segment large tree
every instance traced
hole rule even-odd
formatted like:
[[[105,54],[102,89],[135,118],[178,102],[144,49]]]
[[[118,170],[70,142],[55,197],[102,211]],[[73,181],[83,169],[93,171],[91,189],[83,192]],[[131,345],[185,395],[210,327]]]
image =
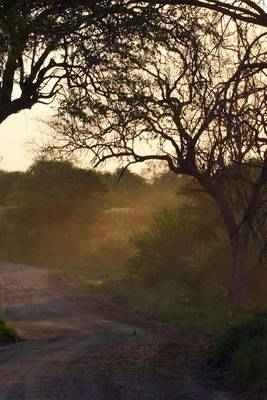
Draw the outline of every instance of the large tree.
[[[137,27],[141,29],[145,27],[145,21],[149,26],[149,21],[156,23],[156,13],[157,7],[142,4],[138,6],[130,1],[115,0],[111,1],[105,0],[98,1],[88,0],[29,0],[0,0],[0,124],[4,121],[7,117],[24,109],[30,108],[37,103],[50,103],[67,87],[86,87],[90,78],[90,70],[93,65],[105,62],[105,54],[112,51],[114,42],[124,35],[130,35]]]
[[[51,1],[43,0],[1,0],[0,8],[0,123],[10,115],[41,102],[52,102],[56,96],[61,102],[61,110],[72,117],[65,126],[63,148],[67,150],[89,148],[99,161],[114,157],[127,158],[129,162],[138,162],[150,159],[164,160],[173,171],[194,176],[215,199],[222,212],[233,250],[234,291],[240,298],[245,267],[243,259],[250,235],[247,222],[254,226],[251,210],[258,210],[260,204],[265,204],[263,187],[265,180],[264,158],[266,141],[265,137],[266,71],[266,34],[253,26],[266,26],[266,14],[263,3],[249,0],[238,1],[200,0],[152,0],[142,1],[122,0],[102,1],[82,0]],[[262,170],[252,180],[245,199],[240,193],[230,196],[227,182],[234,177],[239,182],[244,180],[241,175],[248,170],[248,158],[253,156],[257,160],[253,170]],[[243,208],[237,212],[228,196],[238,198]],[[140,151],[142,142],[146,142],[145,153],[149,147],[152,152],[145,154]],[[217,16],[222,14],[232,18],[227,20]],[[198,12],[198,7],[209,12]],[[239,25],[238,20],[249,25]],[[58,129],[64,128],[59,122]],[[66,86],[69,90],[66,98]]]
[[[117,50],[117,57],[108,67],[100,65],[91,70],[94,81],[81,101],[80,91],[72,90],[61,106],[61,111],[53,124],[54,132],[51,145],[48,150],[65,154],[87,151],[96,166],[112,158],[123,160],[126,166],[148,160],[164,161],[168,168],[177,174],[189,175],[197,180],[202,187],[215,201],[222,215],[232,250],[232,282],[230,293],[232,300],[237,302],[243,299],[246,276],[248,247],[252,238],[251,219],[252,211],[257,210],[257,218],[262,221],[258,208],[263,215],[265,211],[267,141],[266,136],[266,40],[267,32],[259,34],[245,24],[230,24],[223,22],[218,26],[209,12],[200,13],[189,8],[178,9],[169,7],[162,13],[161,30],[155,41],[135,38],[131,46],[126,40],[125,49],[122,42]],[[259,208],[259,200],[264,202]]]
[[[0,124],[4,121],[7,117],[24,109],[28,109],[37,103],[50,103],[59,95],[66,86],[76,86],[85,87],[91,79],[90,72],[92,66],[101,62],[105,62],[105,53],[112,50],[113,43],[124,35],[128,36],[145,28],[144,36],[151,32],[151,25],[155,27],[160,24],[157,19],[157,11],[162,7],[170,5],[189,5],[195,7],[206,8],[255,25],[267,26],[267,17],[262,2],[248,0],[238,1],[196,0],[148,0],[144,1],[122,0],[101,0],[97,1],[89,0],[29,0],[0,0]]]

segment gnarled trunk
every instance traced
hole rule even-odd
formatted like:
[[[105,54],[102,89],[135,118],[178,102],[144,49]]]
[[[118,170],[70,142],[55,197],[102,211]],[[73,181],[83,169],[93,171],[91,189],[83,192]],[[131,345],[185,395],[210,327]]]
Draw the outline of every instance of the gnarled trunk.
[[[245,294],[247,275],[248,241],[244,232],[244,225],[241,229],[236,220],[235,212],[226,196],[223,184],[215,184],[210,177],[202,175],[196,175],[196,178],[200,184],[204,187],[214,200],[221,213],[228,236],[231,248],[232,258],[230,287],[228,292],[229,301],[233,304],[239,305],[243,303],[245,299]]]
[[[232,259],[232,265],[231,272],[232,274],[230,283],[229,294],[229,300],[232,304],[239,305],[243,303],[245,299],[246,284],[247,272],[247,264],[248,246],[247,241],[240,233],[236,233],[236,235],[230,238],[231,245]]]
[[[220,209],[225,225],[231,248],[231,254],[232,258],[231,265],[231,277],[228,294],[230,303],[237,305],[241,305],[245,299],[247,267],[248,245],[248,241],[244,232],[244,227],[238,226],[234,211],[230,204],[225,197],[223,191],[220,191],[217,187],[217,193],[213,196]]]

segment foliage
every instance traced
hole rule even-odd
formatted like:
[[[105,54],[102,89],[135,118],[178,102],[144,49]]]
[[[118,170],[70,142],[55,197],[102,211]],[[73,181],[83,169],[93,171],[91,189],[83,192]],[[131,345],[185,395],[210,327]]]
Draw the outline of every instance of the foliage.
[[[252,383],[257,386],[258,390],[267,390],[267,339],[266,335],[264,339],[255,338],[248,343],[241,346],[234,353],[231,361],[231,365],[234,375],[238,381],[245,385],[248,385]]]
[[[15,256],[19,259],[44,263],[71,262],[80,256],[82,237],[90,234],[87,227],[93,223],[105,204],[105,189],[99,177],[92,172],[74,167],[71,163],[41,160],[35,163],[14,185],[8,199],[8,205],[2,218],[2,223],[5,228],[2,240],[2,250],[8,256]]]
[[[3,342],[12,342],[17,340],[17,336],[14,328],[11,324],[4,319],[2,318],[0,318],[0,341]]]
[[[161,8],[161,23],[158,35],[151,35],[145,39],[136,36],[134,41],[121,42],[128,50],[125,58],[125,48],[117,53],[112,70],[102,65],[95,71],[102,85],[92,85],[89,96],[86,92],[82,100],[72,89],[62,104],[61,114],[52,121],[51,142],[44,151],[56,155],[84,152],[96,166],[116,158],[127,165],[148,161],[164,162],[168,169],[177,175],[182,174],[196,179],[202,188],[212,197],[220,211],[232,249],[232,280],[229,292],[233,302],[240,302],[244,300],[246,268],[248,249],[255,233],[265,239],[267,226],[263,217],[266,212],[266,148],[264,116],[266,112],[265,91],[266,32],[256,31],[248,24],[237,22],[233,25],[207,12],[185,7],[178,8],[170,6]],[[77,113],[70,112],[73,108],[82,110],[82,117]],[[265,244],[257,240],[257,246],[265,250]],[[108,80],[103,81],[102,76],[109,76]],[[255,168],[260,172],[255,176]]]
[[[30,108],[38,102],[48,102],[64,92],[64,86],[77,89],[76,94],[84,89],[90,92],[90,83],[97,83],[95,76],[95,69],[101,64],[108,66],[108,70],[112,70],[114,65],[109,56],[114,51],[113,57],[117,53],[116,46],[127,49],[130,38],[133,42],[139,34],[144,42],[148,36],[154,35],[162,39],[162,28],[161,1],[145,2],[122,1],[118,0],[93,2],[77,0],[60,1],[56,0],[48,1],[0,0],[0,83],[0,122],[4,121],[8,116],[26,108]],[[241,2],[242,7],[220,1],[215,3],[208,1],[203,2],[196,0],[189,4],[221,12],[226,15],[254,24],[266,26],[266,12],[259,5],[252,2]],[[81,108],[73,106],[68,108],[72,114],[84,118],[85,114]],[[105,106],[99,108],[105,116]],[[178,6],[189,2],[177,2]],[[78,95],[77,100],[82,101],[83,97]],[[180,8],[176,6],[175,13]],[[124,57],[129,55],[124,51]]]
[[[66,161],[55,161],[39,160],[24,173],[15,173],[1,172],[0,177],[1,191],[0,214],[0,253],[2,258],[8,258],[16,261],[78,268],[91,270],[90,265],[96,265],[101,276],[101,271],[108,273],[109,269],[120,270],[127,259],[132,253],[133,246],[128,239],[133,229],[142,226],[148,221],[158,204],[170,204],[175,197],[175,182],[162,192],[160,197],[155,201],[154,196],[156,188],[140,176],[128,171],[119,179],[119,170],[112,173],[98,173],[79,168]]]
[[[132,239],[136,252],[129,261],[129,272],[134,279],[141,280],[146,285],[154,285],[160,282],[177,282],[189,289],[192,298],[201,302],[207,300],[212,297],[218,300],[225,296],[227,282],[229,277],[227,267],[229,260],[229,249],[220,219],[213,204],[206,196],[203,195],[194,200],[188,198],[187,202],[183,201],[176,206],[163,209],[157,212],[147,229],[135,233]]]
[[[143,32],[144,37],[151,32],[153,25],[157,26],[158,16],[158,7],[152,5],[116,0],[103,0],[96,2],[92,1],[76,0],[61,1],[57,0],[48,1],[0,0],[0,123],[13,114],[28,108],[39,102],[48,104],[56,98],[63,100],[66,88],[74,88],[81,94],[77,98],[81,100],[83,96],[81,92],[89,90],[91,82],[98,83],[94,78],[96,70],[101,63],[111,69],[117,42],[121,43],[125,37],[129,39]],[[68,110],[75,115],[83,116],[82,111],[75,106]]]
[[[221,302],[215,303],[201,304],[192,300],[192,293],[188,287],[180,282],[162,282],[157,285],[147,286],[141,283],[131,279],[123,279],[109,279],[98,285],[97,290],[107,295],[115,302],[125,305],[131,310],[138,311],[151,316],[156,317],[178,329],[182,333],[211,334],[217,334],[223,330],[227,324],[229,314],[227,305]]]
[[[267,312],[264,310],[256,310],[251,313],[245,318],[243,317],[239,322],[235,322],[223,335],[218,338],[215,350],[215,359],[219,365],[226,365],[238,381],[244,384],[254,383],[259,389],[267,389]]]
[[[10,172],[0,171],[0,185],[1,189],[0,194],[0,206],[3,206],[8,205],[8,198],[11,192],[14,185],[20,178],[22,174],[19,172]]]
[[[248,344],[255,339],[263,339],[267,338],[267,311],[254,311],[249,317],[243,318],[238,322],[231,326],[227,332],[218,339],[216,347],[216,358],[218,362],[222,362],[231,360],[232,356],[239,348]]]

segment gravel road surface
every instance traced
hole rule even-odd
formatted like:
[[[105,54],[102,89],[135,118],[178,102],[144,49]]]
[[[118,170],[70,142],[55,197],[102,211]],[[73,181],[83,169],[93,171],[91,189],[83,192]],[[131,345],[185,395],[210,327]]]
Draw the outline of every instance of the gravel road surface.
[[[0,347],[0,400],[164,400],[237,400],[237,398],[217,391],[197,378],[192,365],[192,354],[197,354],[198,343],[191,344],[159,322],[128,311],[97,297],[87,288],[73,279],[66,277],[63,273],[22,265],[0,262],[1,309],[4,313],[15,325],[19,334],[24,340],[18,343]]]

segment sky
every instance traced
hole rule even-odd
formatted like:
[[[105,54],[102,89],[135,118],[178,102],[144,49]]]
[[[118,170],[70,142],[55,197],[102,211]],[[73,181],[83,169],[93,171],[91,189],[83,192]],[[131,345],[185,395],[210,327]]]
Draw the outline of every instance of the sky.
[[[50,105],[45,105],[37,104],[30,110],[25,110],[9,117],[0,125],[0,170],[11,171],[25,171],[34,161],[36,155],[31,144],[34,141],[42,143],[45,132],[45,125],[39,120],[49,120],[56,109]],[[116,162],[112,161],[101,168],[102,170],[113,171],[119,166]],[[142,173],[144,165],[137,164],[137,165],[130,168],[133,172]],[[77,164],[82,167],[88,167],[89,165],[86,159]]]
[[[9,171],[20,170],[26,170],[33,161],[34,155],[30,147],[29,142],[34,139],[41,137],[41,131],[44,129],[39,119],[48,119],[52,112],[51,107],[47,105],[36,105],[30,110],[26,110],[7,118],[0,126],[0,169]]]
[[[37,104],[30,110],[25,110],[9,117],[0,125],[0,170],[11,171],[25,171],[34,161],[36,154],[33,149],[32,142],[43,143],[46,125],[42,123],[42,120],[49,121],[56,109],[51,105],[45,105]],[[115,162],[111,161],[110,163],[106,164],[102,167],[102,170],[114,171],[119,165]],[[130,168],[134,172],[140,173],[145,165],[138,165]],[[88,159],[84,158],[77,164],[82,167],[89,167]]]

